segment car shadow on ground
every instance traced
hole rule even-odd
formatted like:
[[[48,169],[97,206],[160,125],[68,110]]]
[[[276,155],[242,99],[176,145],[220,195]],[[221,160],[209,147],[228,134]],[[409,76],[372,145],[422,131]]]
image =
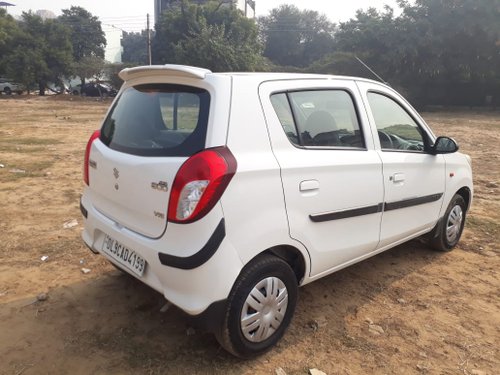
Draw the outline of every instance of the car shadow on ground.
[[[295,317],[285,337],[272,352],[252,361],[241,361],[226,353],[218,344],[213,335],[193,329],[185,315],[173,306],[162,312],[165,302],[161,295],[131,277],[116,270],[96,279],[51,290],[47,301],[22,300],[0,305],[0,352],[10,353],[10,362],[5,364],[9,369],[18,371],[23,364],[36,365],[39,372],[62,373],[138,373],[163,373],[182,369],[182,373],[236,372],[250,368],[257,362],[265,360],[266,356],[286,351],[310,339],[323,325],[328,324],[328,333],[339,337],[339,346],[346,335],[346,321],[397,281],[435,261],[442,255],[428,249],[420,241],[412,241],[331,275],[301,288]],[[17,337],[26,337],[24,342],[8,342],[10,332]],[[26,332],[22,335],[18,334],[19,329]],[[396,287],[392,292],[397,299]]]

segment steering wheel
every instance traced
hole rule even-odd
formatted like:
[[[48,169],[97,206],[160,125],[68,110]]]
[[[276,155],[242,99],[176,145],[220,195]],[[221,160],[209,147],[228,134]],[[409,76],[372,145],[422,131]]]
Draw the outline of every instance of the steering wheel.
[[[393,143],[391,138],[388,134],[384,132],[379,130],[378,133],[381,146],[382,149],[392,149],[394,148]]]

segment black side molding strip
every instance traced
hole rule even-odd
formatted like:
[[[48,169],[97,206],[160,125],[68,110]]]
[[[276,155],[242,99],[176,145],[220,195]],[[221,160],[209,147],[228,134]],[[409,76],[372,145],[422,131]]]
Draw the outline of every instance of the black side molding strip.
[[[434,194],[426,196],[415,198],[394,202],[384,204],[384,211],[389,211],[419,205],[434,202],[439,200],[443,196],[443,192],[439,194]]]
[[[310,219],[314,222],[322,222],[349,218],[382,212],[383,208],[383,204],[379,203],[378,205],[369,206],[360,208],[342,211],[322,214],[309,215]]]
[[[225,223],[224,219],[221,219],[213,234],[205,245],[201,250],[189,257],[179,257],[161,253],[159,253],[159,260],[163,265],[186,270],[197,268],[205,263],[215,254],[226,235],[225,228]]]
[[[320,214],[315,214],[309,215],[312,222],[322,222],[345,219],[360,216],[382,212],[405,208],[418,205],[434,202],[440,200],[444,193],[439,193],[426,196],[388,203],[380,203],[377,205],[369,206],[356,209]]]

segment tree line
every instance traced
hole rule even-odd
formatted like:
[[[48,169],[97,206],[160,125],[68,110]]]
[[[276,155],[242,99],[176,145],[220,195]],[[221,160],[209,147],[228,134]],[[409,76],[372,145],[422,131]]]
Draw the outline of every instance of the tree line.
[[[161,16],[152,35],[152,57],[155,64],[173,63],[200,66],[216,71],[282,71],[342,74],[376,78],[363,64],[369,66],[381,79],[402,90],[416,102],[422,104],[460,104],[479,105],[500,100],[500,6],[499,0],[398,0],[398,10],[387,7],[380,11],[373,8],[357,11],[353,18],[335,25],[324,15],[312,10],[301,10],[292,5],[283,5],[270,11],[268,15],[252,20],[245,17],[236,9],[224,5],[222,1],[209,1],[202,5],[185,0],[180,0]],[[23,83],[53,80],[63,73],[87,77],[101,68],[105,42],[99,20],[81,8],[72,7],[55,20],[43,21],[29,12],[18,23],[0,9],[0,75],[5,72]],[[123,60],[126,65],[142,65],[148,63],[147,30],[137,33],[124,33],[122,41],[123,49]],[[1,30],[15,30],[6,33]]]
[[[99,74],[105,68],[104,54],[106,43],[105,36],[98,18],[83,8],[73,6],[69,9],[62,10],[62,15],[54,19],[44,19],[31,12],[23,13],[21,20],[16,20],[3,9],[0,9],[0,75],[8,77],[21,84],[29,90],[38,89],[43,96],[49,82],[62,87],[62,79],[70,77],[80,77],[83,84],[86,77],[92,77]]]

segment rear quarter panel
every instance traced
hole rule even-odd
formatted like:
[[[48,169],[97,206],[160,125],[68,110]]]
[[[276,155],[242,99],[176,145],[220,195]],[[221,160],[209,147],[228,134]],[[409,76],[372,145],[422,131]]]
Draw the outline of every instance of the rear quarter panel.
[[[255,79],[237,76],[233,78],[233,95],[227,141],[227,145],[237,160],[237,172],[228,187],[221,200],[227,227],[227,237],[237,251],[243,263],[246,264],[258,254],[274,246],[281,245],[290,245],[299,249],[304,255],[307,269],[309,269],[309,258],[304,247],[290,238],[280,174],[280,168],[272,152],[266,124],[258,94],[258,83]]]

